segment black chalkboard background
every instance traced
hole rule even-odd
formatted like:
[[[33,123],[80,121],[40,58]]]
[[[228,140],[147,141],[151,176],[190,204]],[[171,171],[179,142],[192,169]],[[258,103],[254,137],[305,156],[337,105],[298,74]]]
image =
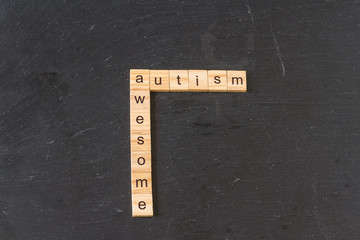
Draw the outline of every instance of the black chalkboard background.
[[[194,239],[297,239],[360,240],[360,97],[359,93],[360,47],[360,5],[358,1],[264,1],[26,1],[1,0],[0,5],[0,74],[1,100],[0,137],[0,240],[43,240]],[[129,68],[172,69],[239,69],[248,71],[249,92],[245,93],[152,93],[153,180],[156,217],[147,219],[131,218],[129,126]]]

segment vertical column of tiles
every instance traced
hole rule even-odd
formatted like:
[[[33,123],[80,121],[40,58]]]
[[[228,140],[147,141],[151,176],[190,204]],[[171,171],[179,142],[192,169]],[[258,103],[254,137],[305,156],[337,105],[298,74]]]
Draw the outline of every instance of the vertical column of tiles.
[[[132,183],[132,209],[133,217],[149,217],[153,216],[153,208],[152,191],[152,187],[151,172],[147,173],[139,173],[133,172],[131,181]]]
[[[150,92],[148,91],[136,90],[132,90],[130,94],[130,121],[131,135],[130,133],[131,139],[131,152],[146,152],[151,151],[151,138],[150,115]]]
[[[246,92],[247,90],[246,71],[237,71],[229,70],[228,69],[227,74],[228,92]]]
[[[132,209],[133,217],[146,217],[153,216],[153,211],[151,171],[151,141],[150,108],[150,70],[132,69],[130,72],[130,123],[131,167],[132,195]]]

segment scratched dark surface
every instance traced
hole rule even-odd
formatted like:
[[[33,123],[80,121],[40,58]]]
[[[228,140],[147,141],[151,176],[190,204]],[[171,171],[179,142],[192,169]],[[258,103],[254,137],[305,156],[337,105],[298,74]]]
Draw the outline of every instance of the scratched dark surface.
[[[360,98],[359,94],[360,46],[360,1],[154,1],[2,1],[0,5],[0,78],[1,95],[0,196],[0,240],[47,240],[190,239],[293,239],[360,240]],[[155,218],[131,219],[129,139],[129,68],[176,69],[245,69],[248,73],[249,92],[243,93],[157,93],[152,94],[153,168]]]

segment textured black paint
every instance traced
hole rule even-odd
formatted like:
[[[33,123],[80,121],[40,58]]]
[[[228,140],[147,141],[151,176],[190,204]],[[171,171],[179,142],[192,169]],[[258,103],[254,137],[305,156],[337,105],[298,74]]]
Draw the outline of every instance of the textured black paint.
[[[0,240],[56,239],[60,240],[137,239],[295,239],[360,240],[360,98],[359,94],[360,46],[360,6],[358,1],[193,1],[4,1],[0,2],[0,134]],[[129,68],[176,69],[244,69],[248,71],[249,92],[245,93],[153,93],[151,97],[153,140],[153,176],[156,217],[145,219],[132,219],[130,197],[129,118]]]

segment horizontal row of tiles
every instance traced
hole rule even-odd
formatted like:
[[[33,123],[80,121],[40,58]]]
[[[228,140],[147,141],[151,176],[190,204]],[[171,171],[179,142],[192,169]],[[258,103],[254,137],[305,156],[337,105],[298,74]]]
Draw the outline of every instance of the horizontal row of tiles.
[[[130,90],[148,90],[156,92],[209,92],[246,92],[247,88],[246,71],[226,70],[160,70],[138,69],[130,69]]]

